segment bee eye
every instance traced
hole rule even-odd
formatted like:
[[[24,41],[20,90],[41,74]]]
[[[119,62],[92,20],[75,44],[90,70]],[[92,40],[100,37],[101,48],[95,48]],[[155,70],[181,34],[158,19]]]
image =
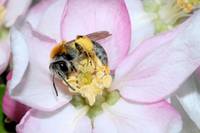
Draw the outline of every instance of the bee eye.
[[[58,62],[57,63],[57,64],[62,72],[67,72],[68,70],[68,68],[65,62],[64,61],[60,61]]]

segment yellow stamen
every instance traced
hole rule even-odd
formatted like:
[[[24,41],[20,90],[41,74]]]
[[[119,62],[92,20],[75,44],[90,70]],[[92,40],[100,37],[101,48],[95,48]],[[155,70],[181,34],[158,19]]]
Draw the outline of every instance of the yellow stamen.
[[[0,5],[0,23],[1,25],[4,20],[6,14],[6,10],[4,6],[2,5]]]
[[[79,79],[77,80],[81,83],[78,83],[82,85],[87,85],[92,83],[92,77],[93,79],[92,75],[93,77],[92,72],[91,74],[88,70],[88,72],[82,73],[79,74],[77,78]]]
[[[188,13],[192,12],[193,8],[194,5],[187,0],[177,0],[177,5],[182,9],[183,9],[184,12]]]
[[[107,75],[105,76],[104,76],[102,80],[103,80],[103,85],[106,87],[104,88],[109,88],[111,86],[112,78],[109,74],[109,76]]]
[[[102,64],[100,65],[95,64],[96,66],[95,68],[92,64],[88,64],[88,62],[83,60],[79,67],[81,71],[75,76],[76,75],[70,75],[68,79],[69,84],[76,90],[70,90],[71,92],[78,93],[87,99],[90,106],[92,106],[95,102],[96,96],[101,95],[102,95],[104,88],[109,88],[111,84],[112,80],[112,76],[111,78],[109,71],[108,73],[108,67]],[[94,60],[98,60],[97,58]]]
[[[112,80],[112,76],[111,78],[110,73],[109,67],[101,63],[101,62],[97,56],[93,56],[92,61],[88,58],[86,58],[80,61],[79,65],[77,66],[79,71],[78,73],[74,73],[70,75],[69,76],[67,80],[69,84],[73,87],[74,90],[70,89],[69,90],[74,93],[77,93],[86,98],[90,106],[92,106],[95,102],[95,100],[98,95],[102,95],[104,88],[109,88],[111,84]],[[91,61],[89,64],[89,60]]]

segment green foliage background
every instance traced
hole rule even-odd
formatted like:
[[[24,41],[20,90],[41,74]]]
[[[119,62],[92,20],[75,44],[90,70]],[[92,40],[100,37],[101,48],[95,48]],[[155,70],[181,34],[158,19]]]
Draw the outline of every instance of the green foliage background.
[[[5,91],[5,87],[6,88],[4,84],[1,84],[0,87],[0,133],[7,133],[7,132],[4,127],[3,119],[4,115],[3,117],[2,104],[2,99]]]

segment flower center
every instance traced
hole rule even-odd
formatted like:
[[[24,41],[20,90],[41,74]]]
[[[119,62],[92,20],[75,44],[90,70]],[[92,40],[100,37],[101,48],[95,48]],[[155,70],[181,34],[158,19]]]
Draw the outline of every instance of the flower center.
[[[71,102],[75,107],[78,107],[89,106],[87,114],[92,120],[94,118],[103,111],[102,106],[103,103],[107,103],[111,105],[115,104],[118,100],[120,97],[118,92],[116,91],[111,91],[113,92],[108,91],[108,88],[110,88],[112,81],[112,77],[110,73],[110,69],[107,64],[103,62],[97,54],[96,54],[98,50],[96,48],[96,52],[94,49],[94,42],[91,46],[90,41],[91,40],[83,39],[83,42],[84,46],[90,46],[90,50],[86,50],[85,52],[89,55],[82,59],[77,63],[77,72],[70,74],[67,81],[73,89],[69,89],[71,92],[77,94],[75,95],[74,95]],[[79,39],[79,44],[83,43]],[[104,53],[100,53],[98,54],[102,54]]]
[[[102,105],[105,103],[111,106],[115,104],[120,99],[120,95],[118,91],[115,91],[109,92],[105,90],[104,90],[102,94],[103,95],[98,95],[96,98],[96,99],[95,103],[91,106],[88,107],[88,109],[87,114],[89,118],[93,119],[98,115],[102,113],[103,111]],[[74,107],[78,108],[82,108],[89,105],[88,104],[88,103],[82,96],[78,95],[74,95],[71,101],[71,103]]]
[[[200,2],[199,0],[144,0],[144,8],[146,12],[150,15],[154,22],[156,32],[158,33],[164,31],[168,30],[172,28],[190,16],[190,14],[193,10],[197,8]]]
[[[108,66],[101,63],[101,62],[97,56],[93,56],[91,59],[90,57],[83,59],[85,60],[81,60],[77,67],[79,71],[75,73],[70,74],[67,80],[70,85],[73,89],[69,89],[70,91],[74,93],[79,94],[83,97],[86,98],[90,106],[94,105],[96,98],[98,95],[102,95],[104,89],[109,88],[111,84],[112,80],[112,78],[110,74],[110,71]]]

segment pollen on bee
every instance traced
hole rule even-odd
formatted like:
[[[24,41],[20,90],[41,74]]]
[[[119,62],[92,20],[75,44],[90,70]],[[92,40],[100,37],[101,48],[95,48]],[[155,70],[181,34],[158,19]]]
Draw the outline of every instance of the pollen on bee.
[[[80,47],[82,47],[87,51],[92,51],[93,49],[93,44],[91,40],[86,36],[80,36],[82,37],[78,37],[75,41],[75,43],[79,43],[78,44],[82,46]]]

